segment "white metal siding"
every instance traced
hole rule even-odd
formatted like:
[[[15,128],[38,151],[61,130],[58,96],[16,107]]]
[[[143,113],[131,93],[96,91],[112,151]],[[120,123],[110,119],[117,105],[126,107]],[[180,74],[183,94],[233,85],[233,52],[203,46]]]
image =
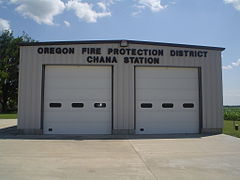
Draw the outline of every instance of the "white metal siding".
[[[181,133],[199,133],[199,104],[198,97],[199,99],[198,86],[198,68],[166,68],[152,67],[137,67],[136,70],[136,134],[158,134]],[[184,108],[183,105],[185,103],[190,103],[195,106],[192,108]],[[140,107],[145,103],[153,105],[149,108]],[[167,108],[162,107],[165,103],[173,105],[173,107]]]
[[[120,48],[119,43],[101,43],[97,44],[93,43],[85,44],[78,44],[50,45],[44,45],[40,47],[74,47],[76,50],[75,54],[66,55],[58,54],[37,54],[37,48],[40,46],[21,46],[20,73],[19,98],[18,129],[27,130],[41,130],[41,112],[42,92],[41,88],[42,82],[42,66],[46,64],[73,65],[89,65],[86,61],[86,55],[82,55],[79,51],[82,47],[99,47],[103,49],[102,56],[108,55],[105,49],[110,48]],[[205,58],[177,57],[166,55],[160,58],[160,63],[157,65],[148,65],[152,66],[196,67],[201,69],[202,117],[202,128],[223,128],[223,119],[222,92],[221,65],[221,51],[213,50],[207,50],[209,55]],[[100,64],[103,65],[113,65],[113,129],[126,130],[134,130],[134,125],[135,102],[134,97],[134,72],[135,64],[124,64],[122,60],[124,56],[117,55],[118,60],[118,64]],[[158,48],[168,52],[171,49],[180,50],[184,49],[193,50],[199,50],[196,48],[170,47],[166,46],[151,45],[130,43],[127,48],[141,48],[154,49]],[[90,65],[100,65],[94,63]],[[136,64],[139,66],[145,66],[140,64]]]
[[[44,133],[47,134],[110,134],[112,129],[111,116],[111,67],[83,66],[46,66],[45,71],[45,81],[44,104]],[[80,103],[84,107],[72,107],[72,103]],[[94,107],[96,103],[106,104],[106,107]],[[57,103],[62,107],[50,107],[50,103]]]

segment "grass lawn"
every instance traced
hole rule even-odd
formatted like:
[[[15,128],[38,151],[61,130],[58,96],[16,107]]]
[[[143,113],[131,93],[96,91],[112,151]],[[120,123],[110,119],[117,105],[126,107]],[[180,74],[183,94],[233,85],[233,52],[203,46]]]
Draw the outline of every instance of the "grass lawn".
[[[237,132],[235,129],[233,123],[233,121],[225,120],[224,122],[224,126],[223,133],[229,135],[234,136],[240,138],[240,125],[240,121],[236,121],[236,125],[237,124],[239,125],[239,129]]]
[[[0,113],[0,119],[16,119],[17,118],[17,114],[13,113],[9,114],[4,114]]]

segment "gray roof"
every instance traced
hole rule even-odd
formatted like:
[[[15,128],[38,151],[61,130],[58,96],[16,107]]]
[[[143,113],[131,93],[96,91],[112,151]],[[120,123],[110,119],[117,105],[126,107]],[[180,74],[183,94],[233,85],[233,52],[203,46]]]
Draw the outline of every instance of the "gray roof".
[[[191,48],[197,49],[214,50],[221,51],[225,50],[225,48],[219,47],[204,46],[196,45],[178,44],[172,43],[154,42],[147,41],[129,40],[86,40],[82,41],[59,41],[41,42],[36,42],[24,43],[20,43],[20,46],[33,46],[52,45],[61,45],[80,44],[109,44],[120,43],[123,41],[127,41],[129,45],[130,44],[142,44],[160,46],[176,47]]]

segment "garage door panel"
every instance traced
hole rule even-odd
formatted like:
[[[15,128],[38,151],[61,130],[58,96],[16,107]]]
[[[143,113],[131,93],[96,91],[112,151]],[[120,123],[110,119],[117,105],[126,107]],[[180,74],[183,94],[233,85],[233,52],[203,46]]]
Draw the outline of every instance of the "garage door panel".
[[[111,85],[111,67],[83,66],[46,66],[45,71],[45,81],[44,104],[44,133],[49,134],[110,134],[111,132]],[[61,103],[61,107],[51,107],[51,103]],[[50,127],[51,131],[48,131]]]
[[[159,123],[158,121],[154,121],[148,122],[147,126],[145,123],[140,124],[140,130],[137,131],[141,131],[141,127],[142,128],[145,130],[143,131],[147,130],[149,131],[152,129],[150,128],[157,130],[157,129],[161,130],[161,131],[165,129],[168,130],[172,129],[176,129],[176,131],[171,133],[178,133],[184,129],[188,132],[190,131],[192,132],[198,130],[198,126],[196,126],[196,123],[191,121],[186,121],[182,123],[183,122],[176,121],[176,122],[168,120],[169,121],[165,120],[167,121],[163,121],[162,124],[156,125],[154,124]],[[186,123],[187,123],[189,128],[187,130],[185,124]],[[142,124],[142,127],[141,126]]]
[[[198,111],[199,107],[198,108],[198,103],[190,100],[174,102],[173,100],[157,101],[155,99],[151,101],[151,100],[140,101],[136,102],[136,111],[139,112],[144,112],[144,113],[156,111],[163,113],[166,112],[174,112],[181,113],[188,112],[194,111],[192,112]],[[173,107],[171,108],[165,108],[164,109],[163,104],[167,102],[168,103],[172,103],[173,105]],[[151,104],[151,107],[144,108],[142,105],[144,104]],[[187,106],[183,104],[188,104],[188,106]],[[190,107],[189,105],[190,103]]]
[[[199,94],[198,89],[198,72],[197,68],[167,68],[137,67],[136,70],[136,134],[150,134],[193,133],[198,133],[199,129],[199,109],[198,98]],[[151,103],[153,107],[149,108],[142,108],[141,105],[143,103]],[[173,107],[168,107],[170,105]]]
[[[77,132],[81,131],[81,134],[108,134],[109,132],[109,128],[112,128],[110,127],[111,126],[107,127],[101,123],[97,123],[92,125],[89,125],[89,123],[84,124],[83,122],[82,126],[75,126],[75,127],[69,124],[63,123],[61,123],[56,125],[52,124],[47,125],[49,126],[50,128],[51,126],[54,133],[49,132],[48,134],[80,134]],[[62,127],[63,126],[66,128],[62,129]],[[87,126],[88,126],[88,128],[84,128]]]
[[[187,118],[184,112],[175,112],[176,113],[178,114],[178,118],[176,118],[176,114],[174,114],[174,112],[161,112],[161,117],[156,113],[152,113],[148,112],[150,113],[142,113],[138,120],[139,120],[139,122],[171,122],[185,122],[189,121],[193,122],[197,122],[196,117],[197,117],[195,112],[189,112],[189,116]]]
[[[157,116],[159,119],[159,114],[156,113],[160,113],[162,118],[164,115],[164,113],[168,113],[167,117],[171,117],[170,116],[169,114],[172,113],[178,114],[178,116],[180,116],[182,112],[183,114],[188,113],[188,117],[189,115],[191,118],[191,114],[195,114],[194,115],[198,112],[198,109],[194,108],[196,109],[184,109],[180,108],[173,110],[163,110],[157,107],[153,108],[145,109],[138,109],[136,112],[140,114],[141,113],[142,113],[142,117],[146,115],[147,113],[151,113],[147,116],[149,117],[150,116],[151,118],[155,116]],[[174,116],[176,116],[175,114]],[[197,115],[196,117],[198,117]],[[187,118],[186,116],[185,118]]]
[[[93,74],[89,74],[89,67],[91,66],[47,66],[52,69],[50,70],[52,71],[45,72],[48,74],[55,77],[64,77],[62,78],[69,77],[74,77],[79,76],[84,77],[91,78],[91,77],[95,79],[96,76]],[[105,70],[110,68],[107,66],[94,66],[95,69],[93,70],[96,72],[98,72],[98,77],[104,77],[108,78],[108,71]],[[69,69],[71,69],[71,73],[69,73]],[[91,67],[93,67],[92,65]]]
[[[66,114],[67,113],[58,113],[56,112],[52,114],[46,114],[46,118],[48,118],[48,121],[45,123],[56,123],[54,124],[63,123],[67,124],[72,123],[69,125],[73,126],[72,122],[73,123],[77,123],[74,125],[80,126],[77,124],[81,123],[81,127],[85,122],[85,124],[89,123],[89,125],[93,123],[103,123],[103,125],[108,122],[109,117],[109,113],[105,113],[101,112],[97,115],[104,117],[105,119],[103,120],[98,118],[97,116],[91,115],[90,116],[86,113],[77,114],[73,115],[70,119]]]
[[[137,130],[136,133],[139,134],[159,134],[159,131],[161,131],[161,134],[169,134],[169,130],[171,133],[171,134],[188,133],[196,133],[195,127],[193,125],[192,128],[189,124],[189,129],[186,129],[185,126],[179,126],[182,124],[178,125],[178,127],[174,126],[174,124],[171,128],[171,125],[165,126],[158,126],[160,127],[156,126],[151,126],[144,128],[144,131]],[[149,125],[151,125],[150,123]]]
[[[67,93],[69,94],[68,99],[78,100],[79,99],[86,99],[86,97],[89,97],[91,99],[105,99],[103,98],[107,96],[112,92],[107,89],[98,89],[98,91],[90,89],[86,89],[80,90],[75,89],[63,90],[59,89],[51,92],[46,95],[46,98],[53,99],[52,97],[56,96],[61,97],[65,97],[63,96]],[[60,99],[64,99],[62,98],[57,98]]]
[[[76,99],[68,102],[68,100],[64,99],[58,100],[60,99],[55,99],[57,100],[51,100],[45,103],[46,104],[45,111],[46,112],[58,112],[60,113],[66,111],[64,112],[75,111],[110,111],[111,109],[111,102],[103,99],[104,100],[96,100],[88,101],[84,99],[80,100],[77,101]],[[50,107],[50,105],[52,102],[57,103],[61,103],[61,107]],[[105,105],[105,107],[99,108],[94,106],[95,103],[104,103]],[[80,103],[83,105],[80,107],[73,107],[72,103]]]
[[[162,135],[164,133],[169,134],[169,132],[174,133],[196,133],[197,130],[198,132],[198,127],[197,122],[193,121],[190,119],[184,119],[180,118],[177,120],[173,117],[166,117],[161,119],[161,121],[160,122],[158,117],[154,118],[146,124],[145,120],[143,118],[139,123],[139,129],[137,129],[137,133],[144,134],[155,134],[153,133],[159,134],[160,131]],[[186,123],[188,126],[187,130],[186,128]],[[143,127],[144,131],[140,131]]]
[[[159,130],[161,133],[162,134],[169,134],[170,131],[172,133],[170,134],[187,133],[196,133],[196,132],[198,129],[199,128],[194,125],[196,124],[188,124],[189,128],[187,130],[186,127],[184,125],[180,124],[175,124],[176,123],[172,124],[159,126],[157,126],[150,124],[144,126],[143,131],[139,130],[136,131],[137,134],[159,134]]]
[[[98,89],[106,89],[106,87],[110,88],[110,82],[106,82],[106,79],[101,78],[97,78],[93,80],[96,82],[94,83],[89,83],[92,79],[87,79],[83,81],[81,81],[78,79],[70,78],[69,79],[65,78],[60,79],[50,78],[49,81],[54,83],[51,83],[45,84],[49,87],[47,88],[54,88],[52,89],[59,88],[68,90],[70,86],[72,90],[73,89],[80,89],[78,88],[91,89],[95,88]],[[73,81],[75,82],[74,85],[71,81]],[[70,81],[68,80],[70,79],[72,80]],[[82,76],[81,78],[83,78]]]
[[[180,96],[184,101],[184,99],[188,100],[189,99],[195,99],[195,97],[199,94],[195,91],[191,90],[184,90],[176,92],[175,90],[171,89],[164,90],[158,89],[140,89],[136,95],[136,98],[139,99],[143,100],[146,99],[179,99]]]
[[[157,89],[162,89],[164,83],[164,88],[167,89],[177,88],[178,89],[195,89],[195,86],[192,86],[195,84],[196,80],[197,79],[158,79],[154,78],[156,79],[142,79],[142,83],[138,83],[136,87],[137,88],[150,89],[148,88]]]
[[[151,69],[148,68],[150,67],[141,67],[141,68],[144,72],[145,73],[140,73],[136,74],[136,77],[139,78],[144,78],[155,79],[153,78],[160,79],[160,78],[165,79],[178,78],[180,79],[193,78],[197,79],[198,77],[197,69],[192,68],[177,68],[155,67],[151,67]],[[184,73],[180,73],[183,72],[184,70]]]
[[[141,98],[141,100],[150,99],[150,100],[158,98],[159,99],[174,100],[178,100],[180,96],[182,100],[195,100],[195,97],[199,94],[195,91],[189,90],[184,90],[176,92],[176,91],[170,89],[166,91],[167,90],[159,90],[157,91],[153,89],[146,90],[144,89],[145,90],[140,90],[138,94],[137,93],[136,98]],[[141,96],[145,95],[144,96],[144,97]]]
[[[66,131],[73,132],[69,134],[74,134],[74,131],[77,132],[80,130],[81,130],[81,134],[84,129],[84,134],[87,133],[96,134],[93,132],[102,132],[100,131],[106,132],[107,129],[111,128],[110,124],[109,126],[104,125],[102,122],[98,122],[90,124],[88,123],[90,122],[81,122],[81,126],[73,126],[69,123],[67,124],[64,122],[60,122],[56,124],[56,122],[49,122],[48,125],[48,127],[52,129],[54,131],[59,132],[63,131],[62,132]],[[62,129],[62,127],[63,126],[66,128]],[[87,126],[90,128],[85,128]],[[95,129],[92,128],[94,127]]]

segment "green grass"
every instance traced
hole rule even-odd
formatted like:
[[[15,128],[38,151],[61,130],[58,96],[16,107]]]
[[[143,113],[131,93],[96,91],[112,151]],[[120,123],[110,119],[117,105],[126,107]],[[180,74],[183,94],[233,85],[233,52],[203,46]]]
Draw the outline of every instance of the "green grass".
[[[234,136],[240,138],[240,106],[225,106],[224,109],[224,124],[223,133],[229,135]],[[235,129],[234,122],[239,125],[239,130],[236,131]]]
[[[8,114],[0,113],[0,119],[16,119],[17,118],[17,114],[15,113]]]
[[[229,135],[234,136],[240,138],[240,121],[235,121],[236,123],[237,124],[239,125],[239,130],[236,131],[234,125],[234,121],[227,120],[225,120],[224,123],[223,133]]]

